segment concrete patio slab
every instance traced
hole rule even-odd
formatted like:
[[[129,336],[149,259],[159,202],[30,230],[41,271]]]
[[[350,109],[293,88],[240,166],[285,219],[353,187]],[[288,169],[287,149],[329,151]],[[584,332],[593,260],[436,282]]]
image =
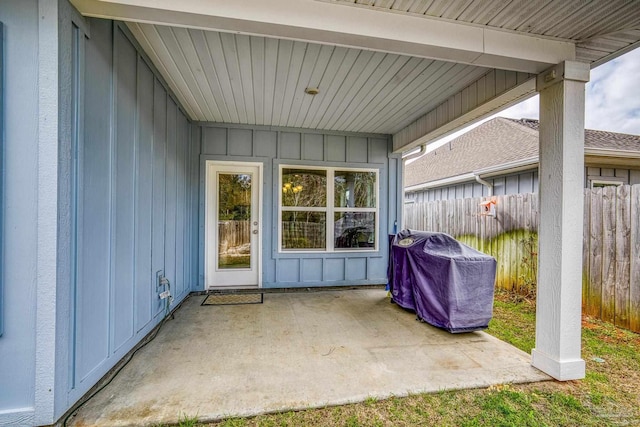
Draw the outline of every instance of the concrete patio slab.
[[[178,422],[180,415],[197,416],[202,422],[230,416],[248,416],[262,413],[358,402],[370,397],[379,398],[450,389],[485,387],[493,384],[543,381],[551,378],[530,366],[529,355],[485,333],[479,332],[453,335],[415,320],[415,315],[390,303],[383,289],[264,294],[264,304],[224,306],[199,306],[205,296],[191,296],[175,314],[175,319],[166,323],[154,341],[142,349],[112,382],[85,405],[68,424],[78,426],[92,425],[103,426],[152,425]]]

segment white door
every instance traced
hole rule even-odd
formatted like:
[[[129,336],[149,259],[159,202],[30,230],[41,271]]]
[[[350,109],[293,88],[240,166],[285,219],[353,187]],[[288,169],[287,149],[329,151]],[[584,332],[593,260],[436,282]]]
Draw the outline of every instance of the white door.
[[[260,287],[261,283],[261,215],[260,211],[262,183],[262,163],[221,162],[206,161],[206,200],[205,285],[206,289],[221,288],[245,288]]]

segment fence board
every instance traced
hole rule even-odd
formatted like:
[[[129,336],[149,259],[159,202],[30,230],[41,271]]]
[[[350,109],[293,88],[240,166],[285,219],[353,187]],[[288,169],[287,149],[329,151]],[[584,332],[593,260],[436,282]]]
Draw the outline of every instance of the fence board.
[[[616,280],[615,276],[616,270],[615,266],[616,254],[615,250],[616,226],[616,188],[613,186],[607,186],[602,189],[603,197],[603,226],[602,235],[603,245],[602,268],[602,312],[601,316],[602,320],[613,323],[615,320],[615,296]]]
[[[629,306],[630,312],[629,326],[632,331],[640,332],[640,185],[635,185],[631,187],[630,202],[630,216],[631,220],[630,227],[630,302]]]
[[[587,272],[589,272],[590,252],[590,243],[591,221],[590,209],[591,203],[591,193],[587,188],[584,192],[583,203],[584,201],[584,212],[583,235],[583,247],[582,251],[583,257],[583,276],[582,284],[583,288],[582,297],[583,312],[587,312],[587,308],[590,296],[589,279]]]
[[[618,186],[616,194],[616,217],[615,260],[616,279],[615,290],[615,324],[620,327],[629,328],[630,276],[630,220],[630,207],[629,186]]]
[[[602,258],[603,254],[602,237],[602,188],[596,188],[591,193],[590,199],[591,203],[590,210],[590,257],[589,264],[590,268],[589,275],[589,299],[587,305],[587,314],[598,317],[601,317],[602,295]]]
[[[511,287],[517,290],[518,273],[517,264],[519,264],[518,259],[518,254],[520,246],[516,224],[518,201],[518,194],[516,197],[510,198],[509,210],[510,212],[509,217],[509,221],[506,227],[510,234],[509,245],[510,254],[509,259],[509,275],[511,282]]]
[[[478,235],[480,238],[479,242],[479,246],[477,249],[483,252],[487,252],[486,237],[487,236],[486,229],[486,218],[483,214],[479,208],[476,211]],[[482,199],[479,198],[474,200],[477,204],[478,207]]]
[[[510,198],[504,198],[497,206],[496,213],[496,217],[492,220],[496,227],[495,237],[496,235],[497,250],[496,248],[498,254],[504,254],[503,260],[508,262],[501,262],[502,284],[503,288],[510,290],[512,289],[509,274],[510,274],[509,267],[510,262],[507,259],[509,252],[509,244],[507,240],[507,236],[502,235],[508,223],[509,207],[509,202]]]
[[[523,290],[524,283],[523,268],[522,261],[524,254],[521,249],[521,244],[516,247],[517,250],[515,263],[516,269],[516,286],[519,291]],[[525,195],[521,194],[517,194],[516,214],[517,216],[515,220],[516,225],[520,225],[524,223]],[[516,237],[519,242],[523,242],[525,238],[524,228],[521,225],[516,232]]]

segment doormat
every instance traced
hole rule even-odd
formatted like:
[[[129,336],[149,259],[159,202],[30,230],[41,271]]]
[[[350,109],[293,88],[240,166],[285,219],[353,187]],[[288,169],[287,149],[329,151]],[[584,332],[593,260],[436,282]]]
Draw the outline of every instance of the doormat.
[[[203,306],[208,305],[229,305],[252,304],[263,304],[263,293],[238,293],[236,294],[211,294],[207,296],[204,300],[201,305]]]

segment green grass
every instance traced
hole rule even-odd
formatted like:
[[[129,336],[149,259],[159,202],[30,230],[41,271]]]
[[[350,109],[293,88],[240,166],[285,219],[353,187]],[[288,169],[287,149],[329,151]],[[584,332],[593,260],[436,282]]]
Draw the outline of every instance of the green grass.
[[[483,389],[439,392],[431,394],[418,394],[403,398],[396,397],[380,400],[369,397],[363,403],[278,414],[265,415],[244,419],[228,419],[210,425],[224,427],[243,427],[247,426],[274,427],[323,426],[327,427],[446,426],[602,426],[640,425],[640,335],[629,332],[590,318],[583,318],[583,356],[587,365],[586,379],[579,381],[557,382],[552,381],[525,385],[506,384]],[[529,353],[535,343],[535,304],[531,301],[506,293],[497,293],[494,309],[494,317],[489,326],[489,333]]]
[[[526,299],[519,300],[518,298],[512,298],[505,292],[501,292],[494,302],[494,315],[490,323],[487,332],[506,342],[507,342],[524,351],[530,353],[535,344],[535,307],[531,301]]]

